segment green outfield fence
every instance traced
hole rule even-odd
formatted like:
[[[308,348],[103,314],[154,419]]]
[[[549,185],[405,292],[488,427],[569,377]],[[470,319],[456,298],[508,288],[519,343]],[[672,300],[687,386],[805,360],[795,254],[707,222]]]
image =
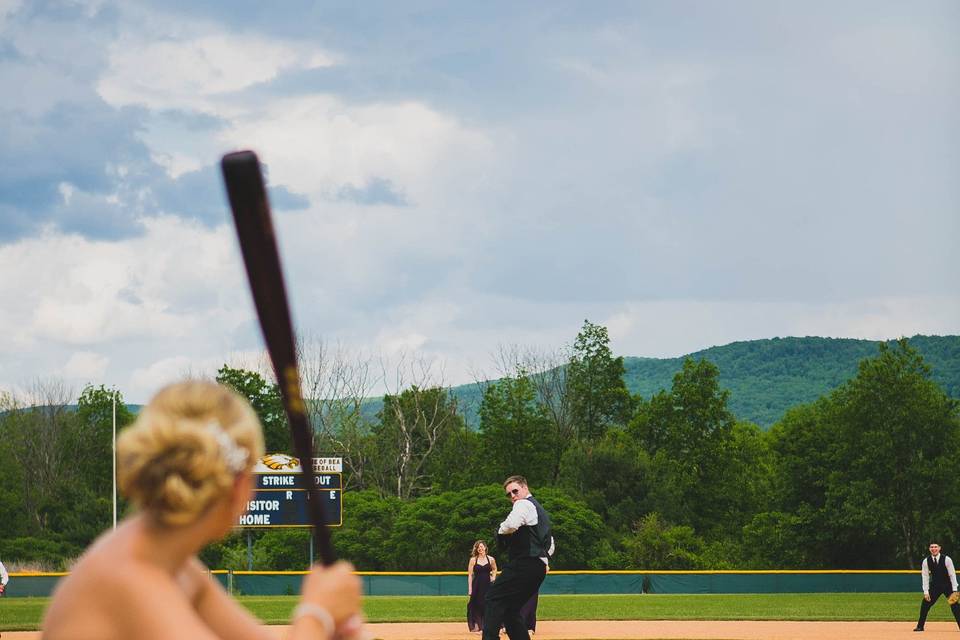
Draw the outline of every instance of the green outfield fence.
[[[907,570],[866,571],[844,570],[772,571],[550,571],[540,591],[541,594],[642,594],[799,593],[850,592],[918,592],[920,588],[919,571]],[[466,595],[466,571],[454,572],[357,572],[363,579],[364,595]],[[246,595],[292,595],[298,593],[304,572],[229,571],[218,570],[210,572],[214,578],[234,593]],[[6,597],[49,596],[58,580],[67,573],[12,573]]]

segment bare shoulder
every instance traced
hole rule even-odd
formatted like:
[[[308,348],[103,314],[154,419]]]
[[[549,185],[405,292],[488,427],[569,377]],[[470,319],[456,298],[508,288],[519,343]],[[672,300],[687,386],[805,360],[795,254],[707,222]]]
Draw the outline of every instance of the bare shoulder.
[[[114,567],[95,556],[83,558],[57,586],[42,625],[45,639],[54,640],[67,637],[82,640],[86,638],[119,638],[123,636],[119,612],[129,611],[131,605],[143,590],[142,577],[124,563]]]
[[[43,624],[45,640],[68,638],[72,640],[124,638],[136,637],[158,639],[184,637],[203,639],[213,637],[200,620],[178,581],[159,569],[144,563],[126,561],[113,566],[101,561],[78,566],[57,590]]]

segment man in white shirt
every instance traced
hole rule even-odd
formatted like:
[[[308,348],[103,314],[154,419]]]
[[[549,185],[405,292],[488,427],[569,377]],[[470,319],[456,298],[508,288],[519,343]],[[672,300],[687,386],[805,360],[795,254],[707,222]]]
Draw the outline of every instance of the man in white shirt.
[[[922,586],[924,597],[921,603],[920,616],[915,631],[920,632],[924,630],[924,626],[929,610],[942,594],[950,601],[953,594],[959,590],[955,568],[952,559],[941,552],[941,546],[935,542],[929,545],[930,555],[925,558],[921,565]],[[951,604],[951,610],[958,625],[960,628],[960,604],[955,599]]]
[[[510,640],[529,640],[528,631],[520,613],[521,608],[538,590],[545,576],[548,559],[553,553],[554,547],[550,517],[540,504],[531,495],[525,479],[521,476],[511,476],[503,484],[507,498],[513,503],[511,511],[499,527],[497,534],[498,543],[507,550],[509,560],[487,592],[483,632],[483,640],[497,640],[502,623]]]
[[[3,596],[5,592],[6,586],[9,581],[9,575],[5,567],[0,560],[0,596]]]

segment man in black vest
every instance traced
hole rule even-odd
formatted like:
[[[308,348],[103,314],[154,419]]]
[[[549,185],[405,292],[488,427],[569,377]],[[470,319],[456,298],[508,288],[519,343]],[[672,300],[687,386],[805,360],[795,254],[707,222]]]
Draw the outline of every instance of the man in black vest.
[[[937,543],[931,543],[929,547],[930,555],[923,560],[921,567],[922,583],[924,598],[921,603],[920,616],[915,631],[923,631],[928,612],[941,595],[948,597],[958,590],[958,586],[955,568],[951,558],[941,553],[941,546]],[[951,606],[951,611],[960,628],[960,603],[954,602]]]
[[[545,577],[548,558],[554,549],[550,517],[540,504],[531,495],[525,479],[521,476],[512,476],[504,482],[505,495],[514,503],[511,512],[501,524],[497,533],[497,541],[508,553],[508,562],[487,592],[482,640],[496,640],[502,624],[511,640],[529,640],[529,636],[520,612],[521,608],[538,590]]]

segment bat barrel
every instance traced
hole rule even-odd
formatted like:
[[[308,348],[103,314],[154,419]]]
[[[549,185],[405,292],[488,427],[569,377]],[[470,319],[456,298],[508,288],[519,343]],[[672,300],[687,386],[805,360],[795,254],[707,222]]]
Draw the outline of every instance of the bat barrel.
[[[312,440],[312,430],[300,386],[293,327],[267,195],[258,158],[252,151],[238,151],[224,156],[220,163],[251,291],[267,349],[271,359],[290,427],[296,455],[300,459],[302,472],[307,485],[314,540],[322,563],[329,566],[336,559],[324,515],[324,506],[314,482]]]

